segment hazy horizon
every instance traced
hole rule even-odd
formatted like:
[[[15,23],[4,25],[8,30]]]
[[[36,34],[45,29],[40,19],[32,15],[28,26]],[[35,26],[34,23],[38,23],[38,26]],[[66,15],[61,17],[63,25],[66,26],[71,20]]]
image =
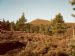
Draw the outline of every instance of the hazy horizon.
[[[75,18],[70,15],[75,12],[71,9],[73,8],[70,4],[68,0],[0,0],[0,19],[6,18],[5,19],[5,20],[14,21],[18,20],[20,16],[21,16],[24,11],[25,15],[25,16],[28,22],[29,22],[38,18],[45,19],[46,20],[50,20],[54,18],[56,14],[61,13],[63,17],[66,22],[75,22]]]

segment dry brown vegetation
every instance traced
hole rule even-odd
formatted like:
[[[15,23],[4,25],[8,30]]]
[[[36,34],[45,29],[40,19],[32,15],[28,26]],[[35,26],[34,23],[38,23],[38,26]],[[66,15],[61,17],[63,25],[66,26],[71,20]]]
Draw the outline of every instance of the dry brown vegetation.
[[[72,37],[68,36],[69,35],[63,36],[51,36],[42,34],[38,33],[40,34],[32,33],[26,33],[22,31],[17,31],[13,32],[9,31],[3,31],[5,32],[1,32],[0,35],[0,43],[6,43],[4,44],[12,42],[13,40],[13,42],[17,41],[23,44],[24,44],[26,45],[19,48],[16,48],[8,51],[4,54],[1,56],[69,56],[69,53],[68,52],[70,51],[69,44]],[[8,45],[10,46],[10,44]],[[10,47],[8,48],[10,49]]]

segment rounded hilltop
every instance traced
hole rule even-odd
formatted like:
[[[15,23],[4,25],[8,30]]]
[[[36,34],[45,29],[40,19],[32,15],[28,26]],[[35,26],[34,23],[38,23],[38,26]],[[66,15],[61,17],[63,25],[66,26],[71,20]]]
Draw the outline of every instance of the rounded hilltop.
[[[41,19],[38,18],[30,22],[30,24],[38,26],[43,25],[50,25],[50,21],[42,19]]]

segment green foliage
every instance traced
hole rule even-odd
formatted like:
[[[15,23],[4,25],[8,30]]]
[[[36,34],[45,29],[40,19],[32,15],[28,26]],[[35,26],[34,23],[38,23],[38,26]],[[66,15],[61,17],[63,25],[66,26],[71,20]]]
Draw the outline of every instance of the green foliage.
[[[16,30],[24,30],[25,26],[26,18],[25,20],[24,12],[21,17],[22,18],[18,18],[20,19],[16,22]]]
[[[15,29],[15,23],[13,22],[11,22],[11,31],[14,31]]]
[[[75,0],[70,0],[70,3],[73,7],[75,4]],[[75,14],[72,14],[73,17],[75,17]],[[75,11],[75,8],[72,9]]]
[[[31,32],[31,24],[27,23],[25,25],[25,31],[27,32]]]
[[[0,28],[2,27],[2,29],[10,30],[23,31],[31,33],[38,33],[49,34],[50,35],[51,34],[52,36],[52,33],[55,34],[59,33],[57,34],[62,33],[64,33],[66,29],[65,23],[63,19],[63,17],[60,13],[57,15],[56,16],[51,22],[51,25],[42,25],[38,26],[30,24],[31,23],[26,23],[27,20],[26,19],[24,15],[24,12],[21,17],[20,16],[19,21],[18,19],[16,23],[12,22],[11,23],[8,21],[3,20],[2,24],[1,21],[0,23],[1,23]],[[3,26],[1,26],[1,25],[2,25]]]
[[[38,26],[34,26],[33,30],[34,28],[34,32],[39,33],[39,27]]]
[[[3,18],[3,21],[0,21],[0,29],[4,30],[8,30],[9,32],[10,28],[10,22],[9,21],[5,21]]]
[[[51,26],[52,33],[56,34],[59,33],[64,33],[64,32],[66,28],[62,15],[60,13],[57,15],[56,16],[52,21]]]

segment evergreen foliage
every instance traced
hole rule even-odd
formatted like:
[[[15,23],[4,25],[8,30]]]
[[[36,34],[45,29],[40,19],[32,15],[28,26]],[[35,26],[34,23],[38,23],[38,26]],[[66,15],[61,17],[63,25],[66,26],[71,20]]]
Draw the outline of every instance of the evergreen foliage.
[[[5,30],[11,31],[10,30],[10,22],[9,21],[5,21],[3,18],[3,21],[0,21],[0,29]]]
[[[75,4],[75,0],[70,0],[71,5],[74,6]],[[73,17],[75,17],[75,14],[72,14]],[[72,9],[75,11],[75,8]]]
[[[30,24],[31,23],[26,23],[27,21],[24,15],[24,12],[20,18],[18,18],[20,19],[15,22],[17,23],[6,21],[5,22],[4,18],[2,22],[0,22],[1,25],[0,26],[1,29],[5,30],[18,31],[24,31],[30,33],[38,33],[49,34],[50,35],[55,34],[64,33],[66,31],[66,27],[65,23],[63,19],[63,15],[62,17],[61,13],[57,14],[54,19],[50,22],[52,24],[50,25],[42,25],[38,26]]]
[[[52,21],[51,26],[51,30],[53,34],[62,33],[64,33],[66,28],[63,18],[63,17],[60,13],[57,15],[56,16]]]
[[[22,30],[23,31],[25,27],[26,17],[25,19],[24,12],[21,17],[22,18],[18,18],[20,19],[16,22],[16,30]]]

